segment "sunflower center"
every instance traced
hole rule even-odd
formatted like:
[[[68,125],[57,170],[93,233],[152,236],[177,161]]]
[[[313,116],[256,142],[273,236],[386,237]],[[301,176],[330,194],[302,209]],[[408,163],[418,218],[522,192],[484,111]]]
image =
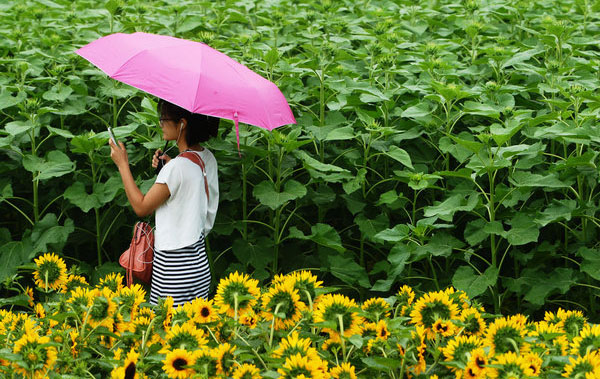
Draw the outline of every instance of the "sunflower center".
[[[136,367],[135,363],[131,362],[127,367],[125,370],[125,379],[134,379],[136,371]]]
[[[209,317],[211,313],[208,307],[203,307],[200,312],[201,316],[205,318]]]
[[[188,362],[184,359],[182,358],[178,358],[173,361],[173,368],[178,371],[181,371],[185,369],[184,366],[186,366]]]

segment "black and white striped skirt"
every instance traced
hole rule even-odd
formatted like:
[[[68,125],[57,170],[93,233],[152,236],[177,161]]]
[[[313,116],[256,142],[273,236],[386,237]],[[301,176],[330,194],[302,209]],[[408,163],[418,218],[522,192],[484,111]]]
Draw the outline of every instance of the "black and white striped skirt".
[[[211,276],[209,264],[206,254],[204,237],[202,234],[200,240],[193,244],[183,248],[172,250],[155,250],[153,263],[150,296],[150,303],[156,305],[159,298],[173,297],[174,301],[174,305],[185,303],[200,297],[207,299],[211,280]]]

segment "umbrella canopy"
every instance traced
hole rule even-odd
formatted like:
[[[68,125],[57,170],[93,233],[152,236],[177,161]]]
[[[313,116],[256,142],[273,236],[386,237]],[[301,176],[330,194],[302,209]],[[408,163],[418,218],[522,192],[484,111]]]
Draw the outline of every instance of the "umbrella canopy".
[[[238,121],[270,130],[288,124],[296,124],[295,119],[285,98],[276,85],[224,54],[202,43],[166,36],[138,32],[132,34],[116,33],[98,39],[78,49],[76,53],[89,61],[102,70],[110,77],[175,104],[192,112],[233,120],[235,124],[239,147],[239,136]]]

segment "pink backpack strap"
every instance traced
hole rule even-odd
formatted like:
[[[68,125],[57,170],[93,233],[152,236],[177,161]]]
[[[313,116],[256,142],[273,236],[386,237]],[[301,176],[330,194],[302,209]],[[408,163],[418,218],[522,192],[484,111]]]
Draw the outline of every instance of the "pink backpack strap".
[[[190,160],[198,165],[201,169],[203,174],[204,180],[205,190],[207,198],[208,201],[209,199],[209,192],[205,167],[205,164],[200,155],[190,151],[187,151],[182,153],[179,155]]]

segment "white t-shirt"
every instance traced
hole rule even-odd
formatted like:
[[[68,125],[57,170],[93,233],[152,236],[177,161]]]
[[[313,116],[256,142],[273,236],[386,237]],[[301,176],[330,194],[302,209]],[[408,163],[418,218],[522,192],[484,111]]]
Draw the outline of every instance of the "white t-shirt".
[[[213,227],[218,206],[219,196],[217,164],[215,157],[206,147],[203,151],[195,151],[205,163],[206,177],[208,184],[210,199],[207,201],[204,182],[204,178],[201,167],[186,157],[176,157],[170,160],[162,169],[158,175],[155,183],[162,183],[167,185],[170,192],[170,196],[167,201],[157,208],[155,215],[155,248],[162,250],[172,250],[188,246],[198,241],[202,232],[206,236]]]

